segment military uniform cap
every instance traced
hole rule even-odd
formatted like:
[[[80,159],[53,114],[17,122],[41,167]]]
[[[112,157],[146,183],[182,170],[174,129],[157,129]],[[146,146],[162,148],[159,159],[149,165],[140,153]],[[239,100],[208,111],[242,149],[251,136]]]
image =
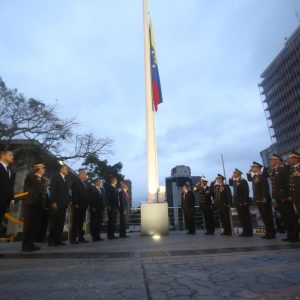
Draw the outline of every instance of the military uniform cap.
[[[216,178],[221,178],[223,181],[225,178],[223,175],[219,174],[218,174]]]
[[[251,167],[257,167],[261,168],[264,167],[260,164],[254,161],[253,160],[253,165],[252,163]]]
[[[243,172],[236,168],[235,168],[233,172],[236,173],[240,174],[241,176],[243,173]]]
[[[274,155],[273,153],[270,159],[273,160],[278,160],[282,161],[282,157],[274,153]]]
[[[205,176],[202,176],[201,178],[201,182],[202,181],[208,182],[208,181]]]
[[[292,158],[294,157],[300,159],[300,153],[294,150],[295,151],[292,151],[290,155],[287,157]]]

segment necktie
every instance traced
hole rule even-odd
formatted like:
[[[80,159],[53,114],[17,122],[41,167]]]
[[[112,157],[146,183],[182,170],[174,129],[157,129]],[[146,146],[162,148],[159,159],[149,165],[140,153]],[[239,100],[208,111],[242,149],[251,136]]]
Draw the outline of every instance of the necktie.
[[[9,179],[11,176],[10,168],[7,166],[6,169]]]

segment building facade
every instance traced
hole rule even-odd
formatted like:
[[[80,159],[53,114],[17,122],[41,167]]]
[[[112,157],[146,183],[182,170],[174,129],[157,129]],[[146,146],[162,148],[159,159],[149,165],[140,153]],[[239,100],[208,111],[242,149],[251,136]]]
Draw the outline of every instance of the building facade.
[[[286,41],[285,46],[261,75],[262,80],[259,86],[261,90],[262,99],[272,141],[272,145],[268,148],[262,151],[261,154],[264,164],[268,159],[270,153],[275,152],[285,157],[293,150],[300,148],[300,25]]]

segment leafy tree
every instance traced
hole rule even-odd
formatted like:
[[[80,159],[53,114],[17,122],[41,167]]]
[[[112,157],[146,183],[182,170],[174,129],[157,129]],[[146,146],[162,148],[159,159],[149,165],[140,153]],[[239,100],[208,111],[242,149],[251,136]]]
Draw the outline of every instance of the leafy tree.
[[[119,162],[113,165],[108,164],[108,160],[100,160],[97,156],[91,155],[87,156],[82,164],[82,165],[87,171],[87,173],[90,179],[98,178],[102,178],[103,179],[107,182],[109,182],[111,177],[115,177],[119,180],[117,181],[120,182],[124,179],[124,175],[121,174],[122,168],[123,166],[121,162]]]

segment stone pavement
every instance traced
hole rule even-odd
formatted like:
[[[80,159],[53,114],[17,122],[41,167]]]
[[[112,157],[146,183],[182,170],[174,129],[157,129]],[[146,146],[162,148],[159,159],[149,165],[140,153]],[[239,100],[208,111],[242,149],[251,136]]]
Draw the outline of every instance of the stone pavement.
[[[258,236],[247,238],[215,236],[204,236],[200,230],[195,236],[186,235],[182,232],[172,232],[169,236],[163,237],[158,241],[154,241],[151,237],[142,237],[137,234],[132,234],[130,238],[94,243],[75,245],[69,245],[57,248],[49,248],[42,243],[43,251],[26,254],[20,253],[20,243],[0,243],[0,253],[5,254],[0,260],[0,299],[148,299],[281,299],[300,299],[300,244],[291,245],[280,241],[280,237],[276,240],[265,241]]]

